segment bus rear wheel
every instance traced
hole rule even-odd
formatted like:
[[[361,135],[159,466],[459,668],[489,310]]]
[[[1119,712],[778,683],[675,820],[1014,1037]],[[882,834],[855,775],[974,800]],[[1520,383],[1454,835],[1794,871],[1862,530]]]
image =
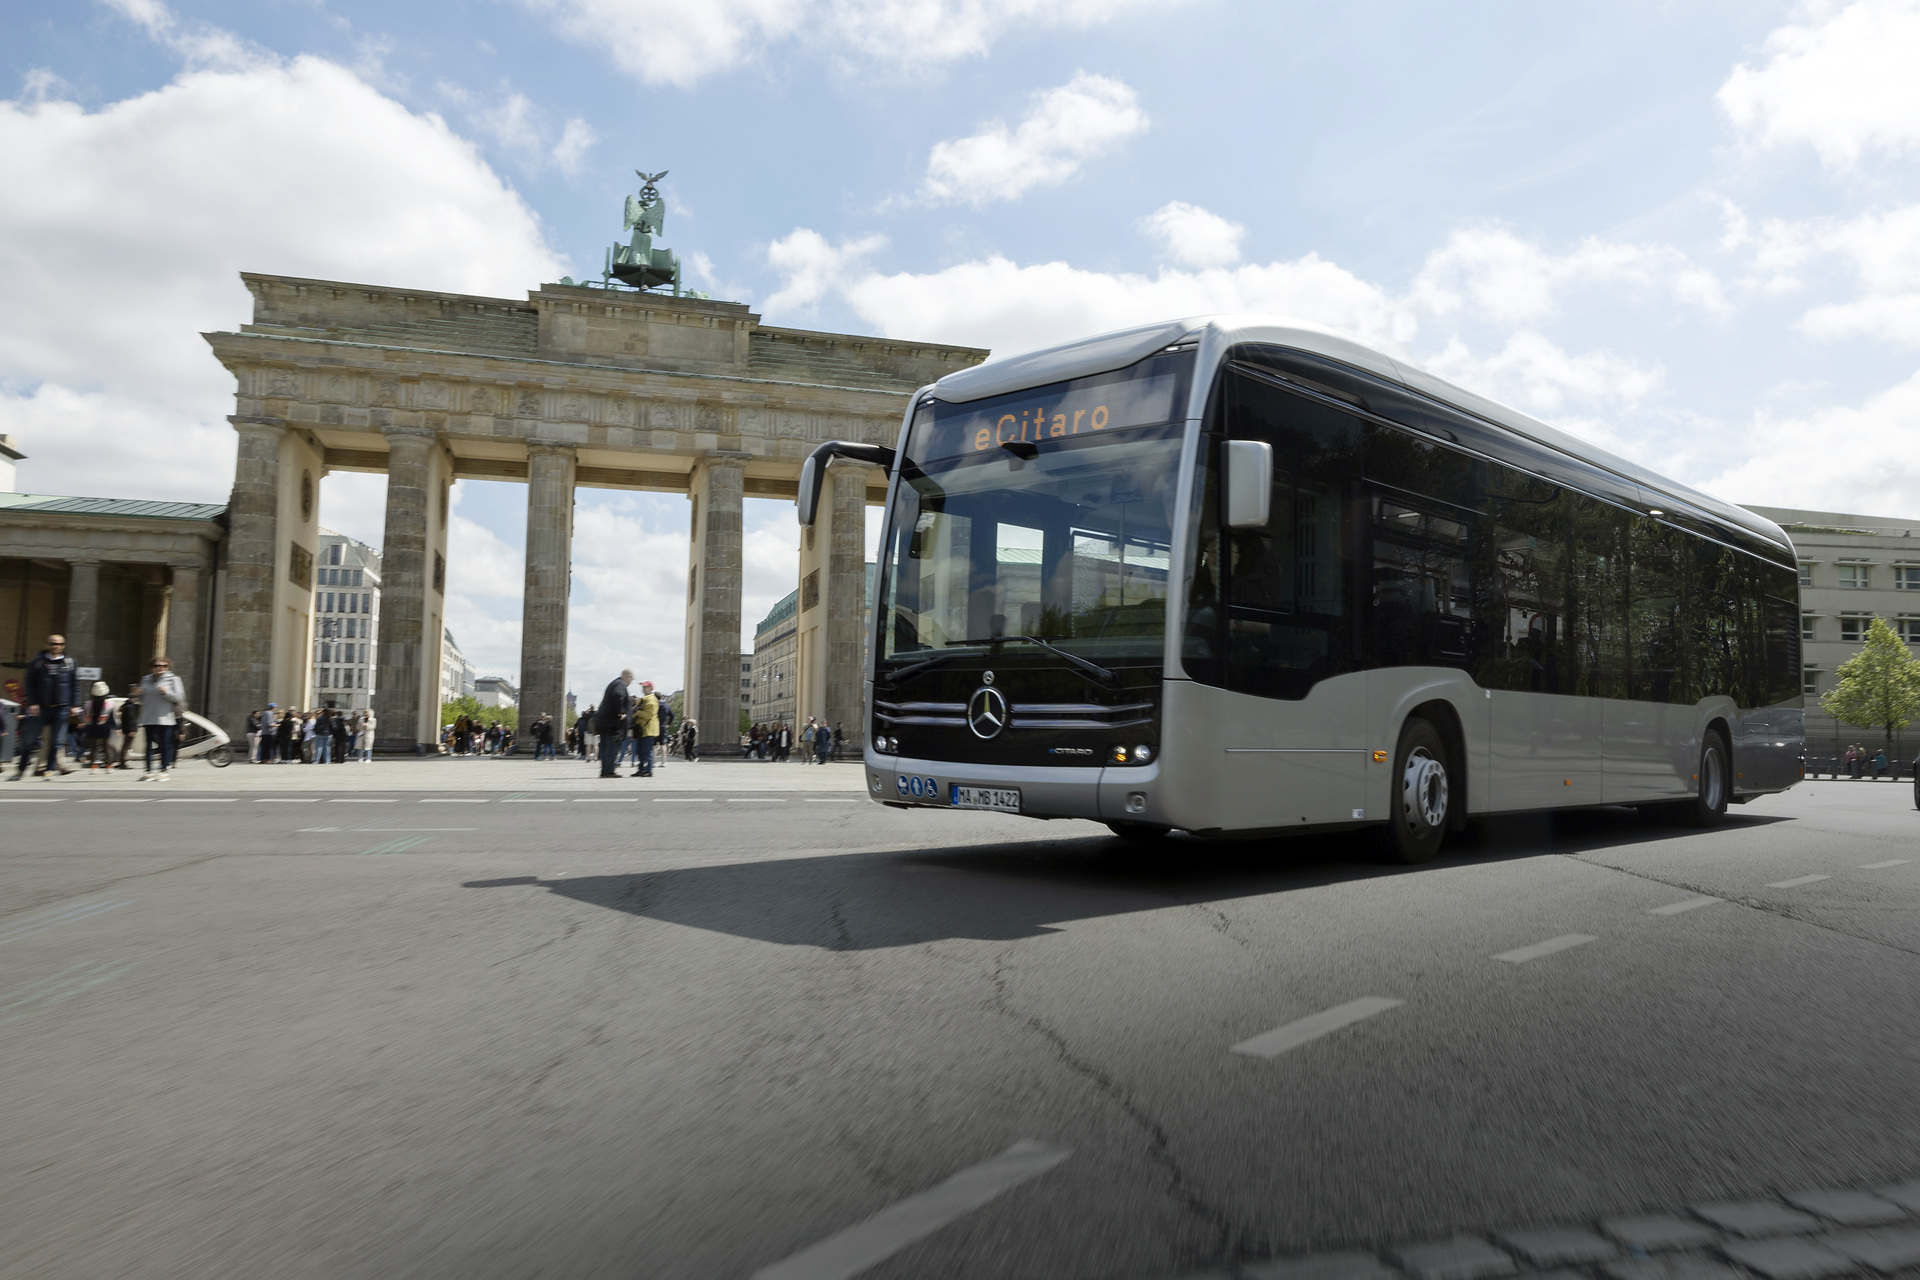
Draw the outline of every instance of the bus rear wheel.
[[[1409,719],[1402,729],[1394,758],[1388,821],[1376,837],[1380,853],[1388,861],[1404,864],[1426,863],[1434,857],[1444,841],[1453,801],[1447,750],[1442,736],[1429,721],[1417,717]]]

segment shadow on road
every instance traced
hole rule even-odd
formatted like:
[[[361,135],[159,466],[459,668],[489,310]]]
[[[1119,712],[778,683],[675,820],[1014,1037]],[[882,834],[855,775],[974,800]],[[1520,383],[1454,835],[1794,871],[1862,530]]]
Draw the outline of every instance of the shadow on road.
[[[1434,864],[1386,867],[1370,860],[1370,845],[1354,833],[1249,841],[1203,841],[1176,837],[1144,848],[1109,836],[765,860],[617,875],[542,879],[531,876],[465,882],[467,888],[539,887],[582,903],[684,926],[780,944],[849,951],[918,945],[949,939],[1012,940],[1058,932],[1062,922],[1286,892],[1337,883],[1425,873],[1450,866],[1579,853],[1708,834],[1650,825],[1628,810],[1612,809],[1485,820],[1471,839],[1457,840]],[[1756,828],[1787,818],[1730,816],[1725,829]]]

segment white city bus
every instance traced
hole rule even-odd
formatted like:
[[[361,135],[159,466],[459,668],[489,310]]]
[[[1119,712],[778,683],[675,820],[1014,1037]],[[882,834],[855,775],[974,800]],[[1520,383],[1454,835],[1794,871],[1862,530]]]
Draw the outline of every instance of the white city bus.
[[[867,680],[865,765],[871,798],[890,805],[972,808],[1095,820],[1142,840],[1177,829],[1204,836],[1375,827],[1389,857],[1424,861],[1473,815],[1611,804],[1659,807],[1673,817],[1710,825],[1736,804],[1799,779],[1803,744],[1796,556],[1780,528],[1330,332],[1302,322],[1212,316],[1132,329],[965,369],[915,393],[896,450],[834,442],[816,449],[801,478],[801,521],[810,524],[828,458],[842,454],[889,468]]]

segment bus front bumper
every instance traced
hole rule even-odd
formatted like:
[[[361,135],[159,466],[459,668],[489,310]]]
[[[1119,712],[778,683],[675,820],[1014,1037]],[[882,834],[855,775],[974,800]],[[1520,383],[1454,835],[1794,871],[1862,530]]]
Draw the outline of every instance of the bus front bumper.
[[[1143,766],[1046,767],[964,764],[880,755],[869,749],[865,754],[868,799],[892,806],[957,809],[969,806],[955,803],[957,787],[963,800],[967,789],[1019,792],[1019,814],[1037,818],[1076,818],[1104,822],[1123,821],[1162,822],[1158,797],[1160,771],[1158,762]]]

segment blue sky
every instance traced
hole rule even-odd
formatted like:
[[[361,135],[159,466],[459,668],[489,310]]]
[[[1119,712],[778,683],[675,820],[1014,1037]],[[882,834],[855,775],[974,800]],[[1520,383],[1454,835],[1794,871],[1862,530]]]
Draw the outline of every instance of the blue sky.
[[[516,296],[564,272],[595,272],[636,167],[669,169],[667,241],[693,264],[694,284],[788,324],[1020,349],[1150,318],[1218,310],[1278,311],[1327,323],[1735,501],[1920,516],[1920,3],[1301,4],[1155,0],[498,0],[400,6],[327,1],[16,3],[0,22],[0,264],[12,296],[0,323],[0,423],[29,453],[21,484],[34,491],[223,498],[231,477],[230,382],[195,335],[246,320],[241,269]],[[582,491],[572,681],[589,689],[626,663],[677,685],[685,561],[685,499]],[[449,607],[453,630],[484,672],[517,668],[521,489],[463,483]],[[795,527],[781,504],[752,503],[748,519],[748,622],[793,586]],[[322,487],[324,522],[378,543],[380,481],[341,475]]]

